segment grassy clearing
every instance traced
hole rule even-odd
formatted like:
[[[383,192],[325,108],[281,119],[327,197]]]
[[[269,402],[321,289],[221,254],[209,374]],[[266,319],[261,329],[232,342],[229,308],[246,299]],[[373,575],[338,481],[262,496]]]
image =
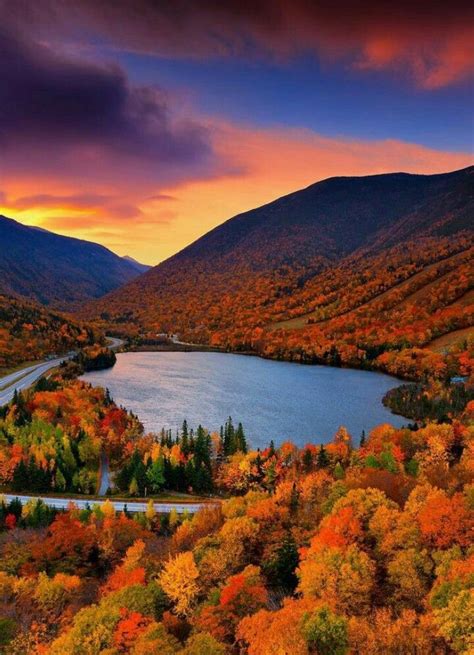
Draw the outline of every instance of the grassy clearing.
[[[337,312],[330,318],[335,318],[349,314],[359,309],[365,308],[374,302],[379,301],[390,294],[396,289],[402,289],[406,286],[412,285],[414,281],[419,279],[435,268],[449,261],[455,262],[458,259],[462,259],[465,255],[467,251],[461,251],[443,259],[433,262],[425,267],[420,271],[380,293],[374,296],[362,304],[351,309],[338,314]],[[312,325],[322,324],[331,319],[321,318],[322,312],[330,310],[336,304],[334,303],[323,308],[319,308],[314,311],[289,319],[276,322],[265,326],[265,329],[270,332],[278,329],[293,330],[302,329],[308,325],[308,319],[316,320]],[[401,300],[400,305],[409,302],[413,302],[421,298],[440,281],[452,272],[452,270],[440,275],[434,280],[428,282],[415,291],[411,293]]]
[[[468,327],[448,333],[434,340],[427,345],[426,349],[441,353],[457,343],[469,337],[469,336],[474,337],[474,327]]]

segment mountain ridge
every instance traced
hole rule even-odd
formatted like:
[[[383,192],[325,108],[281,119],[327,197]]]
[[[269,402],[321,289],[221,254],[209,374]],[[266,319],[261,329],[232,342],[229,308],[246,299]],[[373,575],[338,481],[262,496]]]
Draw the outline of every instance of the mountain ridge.
[[[140,271],[136,265],[120,257],[104,246],[96,243],[72,237],[66,237],[44,229],[27,226],[0,214],[0,293],[24,297],[61,310],[69,310],[79,303],[89,299],[99,297],[139,275]]]
[[[462,329],[473,323],[469,291],[474,283],[473,263],[474,166],[458,171],[430,176],[399,173],[365,177],[330,178],[229,219],[169,259],[96,302],[87,303],[80,312],[83,317],[103,320],[104,328],[153,340],[154,333],[176,332],[183,341],[207,344],[233,350],[250,350],[270,357],[371,367],[382,352],[426,345],[430,340],[452,330]]]

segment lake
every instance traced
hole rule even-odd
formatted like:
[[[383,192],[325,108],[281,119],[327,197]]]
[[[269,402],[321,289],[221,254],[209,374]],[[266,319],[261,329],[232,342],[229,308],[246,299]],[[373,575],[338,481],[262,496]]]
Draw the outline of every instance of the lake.
[[[137,352],[118,354],[116,365],[110,369],[88,373],[82,377],[93,385],[108,387],[114,400],[137,414],[147,431],[159,432],[162,427],[176,430],[186,418],[191,428],[201,424],[211,430],[218,430],[230,414],[235,422],[242,421],[249,442],[254,447],[265,447],[272,438],[278,444],[288,439],[301,446],[310,441],[314,443],[328,442],[341,424],[347,427],[357,443],[363,429],[367,432],[376,425],[387,422],[400,427],[408,420],[394,415],[382,405],[381,400],[386,391],[401,383],[396,378],[379,373],[322,366],[313,366],[267,360],[251,356],[210,352]]]

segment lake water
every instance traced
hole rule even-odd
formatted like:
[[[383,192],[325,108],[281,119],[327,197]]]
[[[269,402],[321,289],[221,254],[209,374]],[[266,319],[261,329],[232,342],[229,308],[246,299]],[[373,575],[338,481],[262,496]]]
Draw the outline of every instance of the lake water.
[[[403,425],[407,420],[392,414],[380,403],[386,391],[401,383],[396,378],[378,373],[321,366],[311,366],[267,360],[252,356],[218,353],[192,352],[139,352],[119,354],[114,368],[86,374],[83,378],[94,385],[108,387],[114,400],[137,414],[147,430],[157,432],[163,427],[175,429],[180,426],[185,418],[193,428],[200,424],[212,430],[218,430],[230,414],[235,422],[242,421],[249,441],[253,447],[265,447],[272,438],[276,444],[289,439],[300,446],[308,442],[321,443],[329,441],[340,425],[346,426],[357,442],[363,428],[366,432],[380,423],[389,422],[396,426]]]

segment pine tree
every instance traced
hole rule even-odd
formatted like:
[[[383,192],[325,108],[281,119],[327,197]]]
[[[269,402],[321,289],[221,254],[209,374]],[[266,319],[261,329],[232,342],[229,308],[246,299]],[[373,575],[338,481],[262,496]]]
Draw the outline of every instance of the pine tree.
[[[318,468],[325,468],[328,466],[330,462],[329,457],[325,449],[323,444],[321,444],[320,449],[318,453],[317,460],[317,464]]]
[[[237,430],[234,438],[235,442],[236,450],[246,453],[248,449],[246,439],[241,421],[238,424]]]
[[[308,473],[312,470],[313,466],[313,456],[312,452],[309,447],[304,450],[304,451],[302,459],[303,467],[305,472]]]
[[[13,403],[16,408],[15,415],[15,426],[20,427],[24,426],[30,421],[31,417],[27,409],[25,399],[21,391],[19,393],[15,388],[13,398]]]
[[[286,591],[293,593],[299,581],[295,572],[299,562],[298,547],[294,538],[290,530],[288,530],[285,535],[284,539],[278,547],[273,558],[263,565],[264,570],[268,578],[271,582],[272,587],[277,588],[282,588]]]
[[[291,514],[295,514],[297,512],[299,503],[299,493],[297,489],[296,484],[297,483],[293,482],[290,500],[290,504],[289,508]]]
[[[366,437],[365,430],[362,430],[361,436],[360,439],[360,448],[363,448],[365,445],[366,441]]]
[[[224,452],[226,456],[234,454],[236,452],[235,433],[234,427],[232,422],[232,418],[229,416],[224,428]]]
[[[28,489],[29,480],[28,473],[28,468],[22,459],[14,469],[12,481],[12,489],[17,492],[24,491]]]
[[[184,420],[182,425],[181,436],[180,444],[182,453],[186,456],[189,454],[189,438],[187,421],[185,420]]]

